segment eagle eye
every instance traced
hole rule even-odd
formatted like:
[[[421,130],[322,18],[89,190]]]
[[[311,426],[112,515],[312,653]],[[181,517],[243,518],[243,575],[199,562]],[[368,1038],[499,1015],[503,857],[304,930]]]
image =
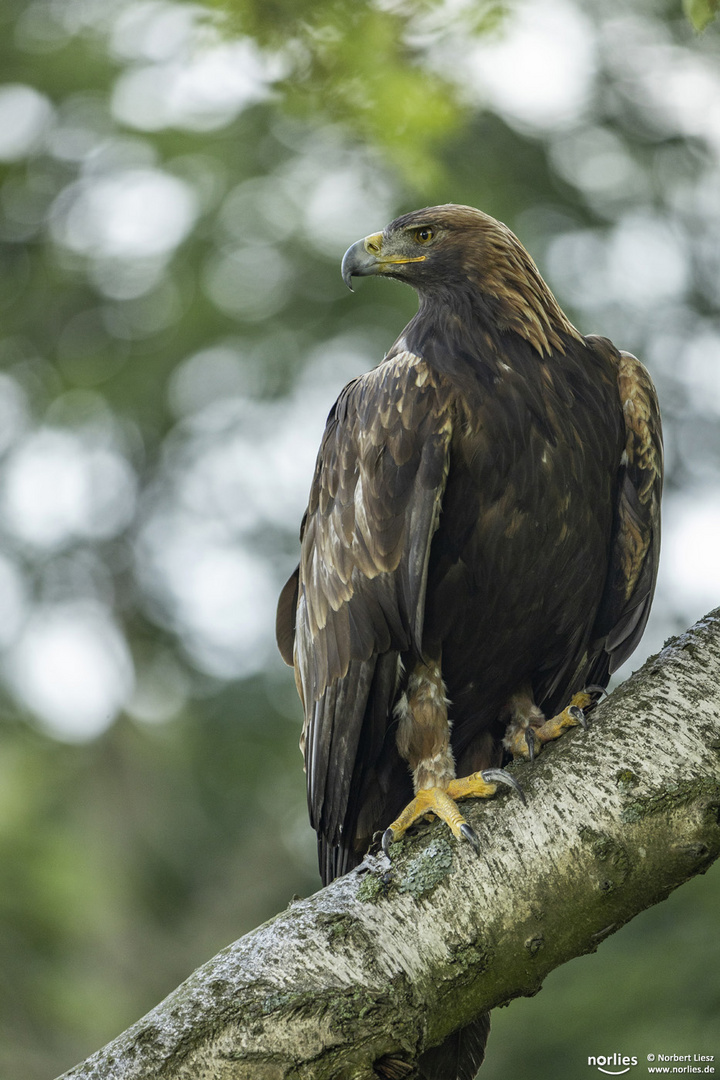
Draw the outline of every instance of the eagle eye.
[[[434,234],[432,229],[428,227],[421,227],[415,231],[415,238],[418,243],[423,244],[429,243],[432,239]]]

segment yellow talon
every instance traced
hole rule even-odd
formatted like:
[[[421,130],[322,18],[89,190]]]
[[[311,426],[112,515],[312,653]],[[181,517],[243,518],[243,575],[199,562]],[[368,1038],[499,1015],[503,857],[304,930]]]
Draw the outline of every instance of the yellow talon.
[[[539,752],[543,745],[560,737],[566,729],[581,725],[585,728],[584,710],[593,704],[594,699],[590,694],[583,691],[574,695],[566,708],[555,716],[540,722],[541,713],[535,709],[536,717],[532,716],[523,723],[518,723],[514,730],[505,738],[505,745],[515,758],[519,757],[532,760],[535,754]]]
[[[387,854],[390,843],[401,838],[408,829],[417,821],[428,814],[433,814],[447,824],[456,838],[468,840],[477,851],[479,849],[477,836],[466,821],[456,804],[455,799],[474,797],[488,798],[496,793],[497,785],[484,779],[480,771],[466,777],[453,779],[446,789],[438,787],[420,789],[414,798],[383,834],[382,843],[383,848]],[[517,783],[498,770],[490,770],[498,772],[498,778],[519,790]]]
[[[566,729],[580,725],[582,721],[576,710],[583,710],[592,704],[593,698],[585,692],[575,693],[568,706],[561,712],[533,730],[542,744],[558,738]]]
[[[454,801],[447,791],[439,787],[419,789],[414,799],[404,809],[398,817],[389,827],[387,831],[392,833],[392,839],[398,839],[417,821],[427,814],[432,813],[446,823],[456,837],[460,838],[460,826],[465,823],[463,817]]]
[[[484,780],[481,772],[477,772],[468,776],[451,780],[447,790],[448,795],[455,799],[473,797],[490,798],[496,793],[497,785]]]

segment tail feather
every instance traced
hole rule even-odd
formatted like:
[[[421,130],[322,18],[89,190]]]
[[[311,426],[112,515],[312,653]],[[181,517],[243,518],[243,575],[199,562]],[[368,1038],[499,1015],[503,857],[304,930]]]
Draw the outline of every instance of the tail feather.
[[[485,1013],[451,1035],[441,1044],[423,1053],[415,1065],[396,1055],[387,1055],[374,1062],[373,1071],[380,1080],[473,1080],[484,1059],[486,1045],[490,1028],[490,1013]]]
[[[418,1080],[474,1080],[483,1062],[485,1055],[485,1049],[490,1029],[490,1013],[483,1013],[469,1024],[455,1032],[441,1044],[424,1052],[418,1061]]]

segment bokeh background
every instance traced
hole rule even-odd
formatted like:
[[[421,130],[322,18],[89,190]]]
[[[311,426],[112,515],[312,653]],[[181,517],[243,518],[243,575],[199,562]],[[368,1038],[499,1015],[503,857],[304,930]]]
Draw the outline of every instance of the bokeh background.
[[[507,222],[522,238],[578,327],[606,334],[647,361],[659,388],[665,420],[668,471],[664,548],[654,615],[632,667],[720,600],[720,38],[714,25],[697,35],[674,0],[424,0],[230,0],[211,9],[170,0],[2,0],[0,27],[0,1078],[49,1080],[120,1032],[222,947],[318,884],[299,750],[300,711],[291,674],[276,654],[273,637],[275,596],[296,560],[297,534],[325,416],[343,383],[377,362],[414,310],[414,294],[391,282],[365,281],[351,298],[338,275],[347,245],[406,210],[447,200],[474,204]],[[484,1080],[573,1080],[586,1074],[589,1054],[720,1053],[720,873],[717,866],[580,960],[552,974],[540,995],[497,1012]]]

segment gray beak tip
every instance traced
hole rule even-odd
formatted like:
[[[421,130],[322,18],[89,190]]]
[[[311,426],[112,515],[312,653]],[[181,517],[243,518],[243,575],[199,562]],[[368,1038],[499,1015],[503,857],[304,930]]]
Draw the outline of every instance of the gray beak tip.
[[[378,260],[365,246],[366,238],[358,241],[346,251],[342,261],[341,270],[342,277],[349,290],[353,292],[352,278],[371,275],[378,272]]]

